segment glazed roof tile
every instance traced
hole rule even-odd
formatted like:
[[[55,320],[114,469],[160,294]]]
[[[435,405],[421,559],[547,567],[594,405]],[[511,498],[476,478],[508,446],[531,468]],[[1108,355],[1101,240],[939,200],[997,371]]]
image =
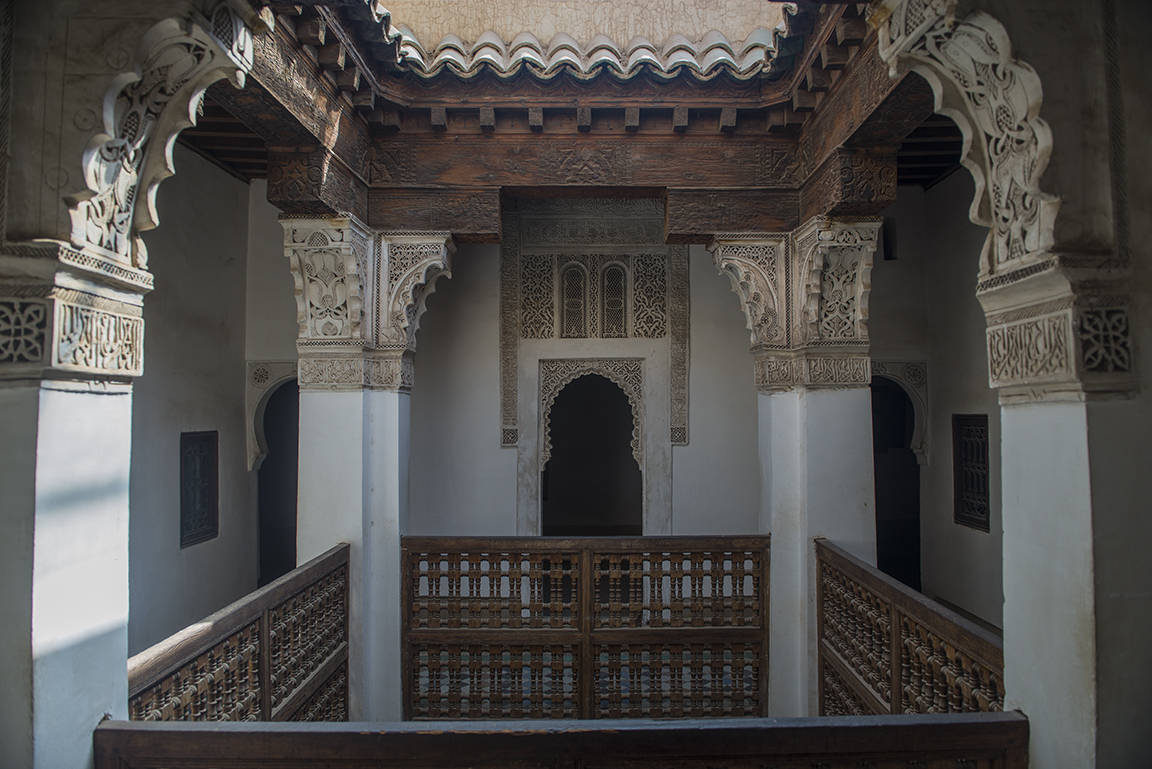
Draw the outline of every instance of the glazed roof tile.
[[[525,68],[541,80],[550,80],[565,71],[581,79],[590,79],[607,70],[626,80],[644,71],[669,79],[686,71],[699,80],[709,80],[724,72],[739,79],[749,79],[769,70],[776,51],[775,37],[786,29],[783,23],[773,30],[758,27],[743,41],[730,41],[719,31],[711,30],[695,41],[682,34],[673,34],[660,46],[641,36],[634,37],[624,47],[602,34],[595,35],[585,47],[566,33],[557,33],[546,45],[530,32],[521,32],[509,43],[494,31],[487,31],[470,44],[453,34],[446,35],[434,48],[426,48],[408,28],[401,24],[388,29],[388,38],[399,37],[399,63],[420,77],[430,79],[447,70],[469,80],[487,69],[502,77],[511,77]]]

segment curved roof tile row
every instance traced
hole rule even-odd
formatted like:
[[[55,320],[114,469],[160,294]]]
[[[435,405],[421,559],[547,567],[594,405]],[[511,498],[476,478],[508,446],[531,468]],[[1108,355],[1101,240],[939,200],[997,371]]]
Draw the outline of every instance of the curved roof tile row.
[[[448,35],[432,50],[425,48],[406,26],[399,25],[388,32],[400,36],[400,63],[420,76],[430,79],[446,69],[468,79],[488,68],[501,77],[510,77],[526,67],[538,78],[550,80],[565,70],[582,79],[590,79],[603,70],[610,70],[627,79],[645,70],[670,79],[685,70],[700,80],[710,80],[723,71],[739,79],[749,79],[766,70],[776,50],[774,42],[776,31],[758,27],[746,40],[733,42],[714,29],[695,42],[681,34],[674,34],[659,47],[640,35],[635,37],[625,46],[620,46],[605,35],[596,35],[585,48],[568,34],[558,33],[546,45],[529,32],[520,33],[509,43],[493,30],[483,33],[474,43],[468,44],[456,35]]]

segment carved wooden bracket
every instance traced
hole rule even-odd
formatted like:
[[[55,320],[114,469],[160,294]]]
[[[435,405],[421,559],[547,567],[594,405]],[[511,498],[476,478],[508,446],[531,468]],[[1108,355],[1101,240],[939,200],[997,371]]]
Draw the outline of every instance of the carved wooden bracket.
[[[267,199],[288,216],[337,216],[344,212],[349,212],[361,221],[367,220],[367,189],[363,182],[331,152],[321,146],[307,151],[286,151],[274,150],[269,152]]]

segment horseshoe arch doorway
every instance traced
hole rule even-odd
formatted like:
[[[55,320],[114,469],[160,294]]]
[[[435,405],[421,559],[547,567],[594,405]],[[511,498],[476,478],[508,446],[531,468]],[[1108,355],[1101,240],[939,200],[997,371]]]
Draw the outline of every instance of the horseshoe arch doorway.
[[[541,476],[541,519],[543,536],[640,536],[643,532],[643,473],[632,452],[634,414],[627,395],[617,384],[598,374],[587,374],[569,382],[557,396],[548,415],[552,450]]]

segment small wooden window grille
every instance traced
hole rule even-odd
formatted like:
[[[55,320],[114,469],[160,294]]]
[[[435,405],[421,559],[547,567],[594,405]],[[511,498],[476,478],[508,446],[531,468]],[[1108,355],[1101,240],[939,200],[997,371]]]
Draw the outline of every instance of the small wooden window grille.
[[[954,483],[954,519],[955,523],[986,532],[990,530],[989,461],[989,432],[987,415],[952,415]]]
[[[564,270],[561,276],[561,338],[586,338],[586,282],[585,275],[582,269],[576,266],[571,266]]]
[[[214,538],[218,536],[218,431],[182,433],[180,441],[180,547],[184,548]]]
[[[625,274],[623,268],[614,264],[603,271],[601,297],[602,305],[602,337],[607,338],[627,338],[625,287]]]

